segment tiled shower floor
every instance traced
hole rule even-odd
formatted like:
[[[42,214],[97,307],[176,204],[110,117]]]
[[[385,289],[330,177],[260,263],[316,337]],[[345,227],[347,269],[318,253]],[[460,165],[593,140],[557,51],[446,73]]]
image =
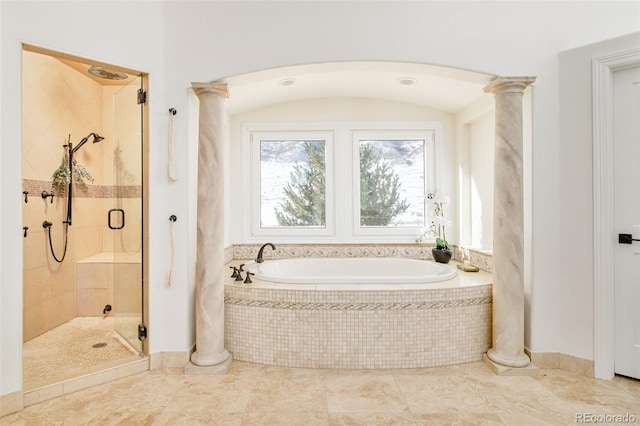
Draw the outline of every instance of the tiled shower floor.
[[[139,360],[140,356],[114,332],[113,318],[89,317],[78,317],[57,327],[23,344],[23,390],[27,391],[68,379],[91,373],[132,361]],[[98,347],[92,347],[98,343]]]

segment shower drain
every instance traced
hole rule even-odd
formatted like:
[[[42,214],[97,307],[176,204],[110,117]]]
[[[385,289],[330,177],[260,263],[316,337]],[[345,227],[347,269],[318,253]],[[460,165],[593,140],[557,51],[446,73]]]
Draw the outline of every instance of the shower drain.
[[[106,347],[107,345],[107,343],[101,342],[102,343],[97,343],[91,346],[94,348],[99,348]]]

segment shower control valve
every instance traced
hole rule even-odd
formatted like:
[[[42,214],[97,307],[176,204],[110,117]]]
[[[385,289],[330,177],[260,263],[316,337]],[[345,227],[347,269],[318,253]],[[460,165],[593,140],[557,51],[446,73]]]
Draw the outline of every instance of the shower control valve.
[[[41,196],[42,198],[46,200],[46,198],[51,197],[51,199],[50,201],[52,205],[53,203],[54,194],[47,191],[42,191]]]

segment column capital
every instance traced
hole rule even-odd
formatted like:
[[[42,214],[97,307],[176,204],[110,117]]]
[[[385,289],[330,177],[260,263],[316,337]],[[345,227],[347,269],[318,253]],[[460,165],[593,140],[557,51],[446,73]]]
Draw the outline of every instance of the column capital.
[[[199,98],[204,95],[212,95],[227,98],[229,97],[228,86],[226,83],[214,82],[192,82],[192,87],[194,91]]]
[[[535,81],[537,77],[497,77],[488,84],[488,85],[484,87],[484,91],[495,94],[504,93],[520,93]]]

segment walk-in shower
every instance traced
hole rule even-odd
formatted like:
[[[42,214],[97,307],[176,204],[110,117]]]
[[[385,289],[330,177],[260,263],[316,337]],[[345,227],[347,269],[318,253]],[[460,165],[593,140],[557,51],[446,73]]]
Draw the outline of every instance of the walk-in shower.
[[[144,324],[146,292],[143,285],[145,274],[143,228],[146,202],[143,196],[143,184],[146,170],[143,166],[147,105],[140,102],[138,92],[145,89],[148,78],[138,72],[116,68],[118,73],[89,71],[90,65],[81,58],[24,45],[22,73],[22,191],[42,196],[22,203],[23,224],[30,230],[23,238],[23,389],[27,392],[47,386],[58,386],[60,381],[81,380],[89,374],[132,364],[149,363],[145,356],[145,341],[140,340],[139,326]],[[109,71],[107,64],[96,64]]]
[[[73,177],[76,171],[77,165],[73,157],[76,152],[93,136],[93,143],[102,142],[104,138],[96,133],[92,132],[81,140],[75,147],[70,142],[62,147],[67,148],[67,157],[66,161],[68,166],[67,174],[68,186],[66,191],[67,203],[66,220],[63,221],[64,227],[64,247],[62,256],[58,257],[55,252],[52,241],[51,232],[52,222],[44,220],[42,225],[48,232],[49,247],[53,257],[56,262],[60,263],[65,259],[68,245],[68,227],[72,225]],[[52,203],[54,194],[43,191],[42,198],[52,197]]]

